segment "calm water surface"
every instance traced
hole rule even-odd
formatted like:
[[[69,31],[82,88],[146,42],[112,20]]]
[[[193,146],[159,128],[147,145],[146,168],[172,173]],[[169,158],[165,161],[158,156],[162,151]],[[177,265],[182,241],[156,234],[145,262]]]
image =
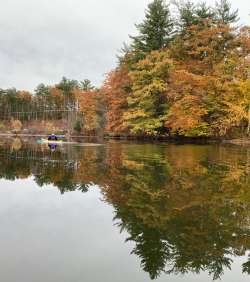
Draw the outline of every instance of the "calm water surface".
[[[250,281],[250,265],[250,149],[236,146],[202,145],[138,144],[118,142],[109,142],[102,146],[83,147],[77,146],[58,146],[54,152],[45,145],[37,145],[33,140],[0,139],[0,251],[0,281],[7,282],[83,282],[126,282],[169,281],[206,282],[219,279],[224,282]]]

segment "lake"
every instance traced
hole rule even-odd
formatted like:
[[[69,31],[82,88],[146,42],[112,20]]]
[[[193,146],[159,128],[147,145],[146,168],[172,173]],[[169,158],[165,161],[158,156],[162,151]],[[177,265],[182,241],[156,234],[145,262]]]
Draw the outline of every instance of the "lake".
[[[204,282],[220,279],[224,282],[239,282],[249,281],[250,263],[250,148],[227,145],[186,145],[135,143],[110,141],[100,146],[60,145],[53,149],[45,145],[38,145],[33,139],[0,139],[0,236],[1,264],[0,281],[9,282],[23,281],[28,282],[111,282],[124,282],[171,281]]]

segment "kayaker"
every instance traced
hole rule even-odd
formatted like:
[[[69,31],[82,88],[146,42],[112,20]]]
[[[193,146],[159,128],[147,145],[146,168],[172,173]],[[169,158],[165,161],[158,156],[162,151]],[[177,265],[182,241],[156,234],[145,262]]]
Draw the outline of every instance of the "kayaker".
[[[48,141],[57,141],[58,140],[57,136],[53,133],[52,134],[48,136]]]

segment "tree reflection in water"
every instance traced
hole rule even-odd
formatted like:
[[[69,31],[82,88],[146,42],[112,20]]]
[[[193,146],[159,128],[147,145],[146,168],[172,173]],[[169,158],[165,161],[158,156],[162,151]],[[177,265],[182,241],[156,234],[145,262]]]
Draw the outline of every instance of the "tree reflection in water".
[[[157,144],[130,144],[110,142],[104,147],[87,147],[83,148],[70,146],[51,152],[45,147],[34,145],[22,145],[18,150],[14,150],[6,144],[0,148],[0,177],[12,180],[33,176],[36,183],[40,186],[52,184],[58,188],[61,193],[78,190],[85,192],[94,184],[99,185],[105,201],[113,205],[115,212],[115,221],[120,228],[130,234],[126,241],[133,241],[135,246],[132,252],[140,258],[142,268],[149,273],[151,279],[156,279],[161,273],[176,274],[180,273],[208,271],[215,280],[223,275],[225,269],[230,269],[234,257],[245,256],[250,249],[250,150],[246,148],[214,145],[187,145],[181,146]],[[250,256],[249,260],[242,265],[242,272],[250,274]]]

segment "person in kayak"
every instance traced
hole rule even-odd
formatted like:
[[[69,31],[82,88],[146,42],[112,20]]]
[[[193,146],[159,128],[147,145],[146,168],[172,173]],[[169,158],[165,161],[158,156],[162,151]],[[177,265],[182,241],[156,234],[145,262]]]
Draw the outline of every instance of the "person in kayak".
[[[53,133],[52,134],[48,136],[48,141],[57,141],[58,140],[57,136]]]

